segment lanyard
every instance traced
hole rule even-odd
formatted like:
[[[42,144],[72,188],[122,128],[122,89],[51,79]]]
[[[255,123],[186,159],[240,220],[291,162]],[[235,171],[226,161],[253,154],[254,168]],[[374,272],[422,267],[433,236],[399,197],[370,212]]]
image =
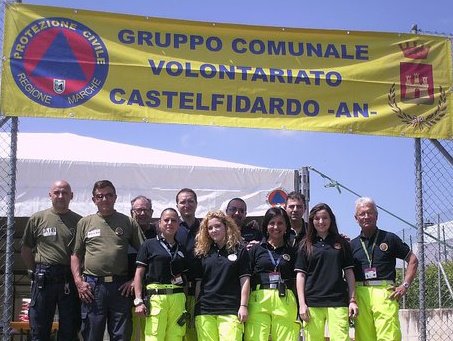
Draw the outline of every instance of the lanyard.
[[[374,239],[371,251],[371,259],[370,257],[370,253],[369,255],[368,250],[363,241],[361,237],[360,240],[363,249],[367,257],[369,263],[370,269],[372,266],[372,260],[374,252],[374,247],[375,249],[376,244],[379,234],[379,230],[377,230],[376,236]]]
[[[172,253],[170,249],[167,244],[163,240],[159,238],[159,241],[161,245],[166,251],[170,256],[171,258],[172,263],[176,257],[177,257],[179,249],[179,246],[176,242],[176,250]]]
[[[271,261],[274,266],[274,271],[276,272],[280,263],[281,259],[282,259],[282,255],[279,256],[277,260],[277,262],[274,258],[270,250],[268,249],[267,249],[269,256],[269,257]]]
[[[165,239],[158,238],[161,245],[171,257],[170,266],[170,273],[172,276],[176,276],[173,273],[173,262],[177,256],[178,255],[179,247],[178,243],[176,243],[176,250],[172,253],[166,242],[165,241],[164,243]]]

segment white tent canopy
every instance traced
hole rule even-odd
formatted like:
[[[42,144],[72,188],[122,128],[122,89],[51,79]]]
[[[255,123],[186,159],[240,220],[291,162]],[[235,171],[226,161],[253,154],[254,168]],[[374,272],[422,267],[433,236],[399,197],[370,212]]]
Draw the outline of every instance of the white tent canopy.
[[[71,184],[74,195],[70,208],[84,216],[97,211],[91,199],[92,186],[96,180],[107,179],[112,181],[116,188],[118,196],[115,208],[122,213],[129,214],[131,199],[140,194],[150,197],[153,202],[156,217],[165,207],[175,207],[175,195],[181,188],[188,187],[196,191],[198,198],[197,216],[202,217],[211,209],[224,209],[228,201],[234,197],[242,197],[247,203],[249,216],[261,216],[270,206],[267,202],[267,196],[272,190],[280,188],[286,191],[293,191],[295,171],[286,169],[271,169],[169,152],[108,141],[66,133],[18,133],[15,217],[28,217],[34,212],[50,207],[48,194],[51,183],[58,179],[65,179]],[[2,167],[7,167],[8,157],[8,150],[0,149]],[[0,133],[1,141],[7,141],[10,134]],[[3,207],[0,207],[2,215],[6,214],[5,200],[1,200]]]

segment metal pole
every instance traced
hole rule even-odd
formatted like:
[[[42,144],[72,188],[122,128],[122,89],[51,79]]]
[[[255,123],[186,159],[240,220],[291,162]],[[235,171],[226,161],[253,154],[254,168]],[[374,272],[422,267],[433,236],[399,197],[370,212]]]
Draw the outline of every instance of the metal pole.
[[[442,145],[438,140],[434,139],[430,139],[430,140],[433,144],[452,166],[453,166],[453,155],[452,157],[449,153]]]
[[[15,196],[16,174],[17,148],[18,117],[11,117],[11,128],[10,155],[9,161],[8,190],[6,201],[7,201],[7,225],[6,240],[5,263],[4,286],[4,294],[3,329],[3,341],[9,341],[11,332],[10,324],[12,319],[13,311],[13,274],[14,252],[14,234],[15,230],[14,221],[14,212]]]
[[[402,273],[402,279],[406,278],[405,277],[405,270],[406,266],[405,262],[403,262]],[[403,309],[406,309],[406,296],[404,295],[402,299],[402,303]],[[402,239],[404,243],[405,241],[405,229],[403,229],[402,234]],[[412,245],[410,243],[411,247],[412,249]]]
[[[301,175],[302,181],[302,193],[305,197],[305,206],[304,219],[307,223],[308,219],[309,206],[310,198],[310,174],[309,167],[302,167],[301,172],[302,170],[302,177]]]
[[[423,200],[422,175],[421,152],[421,140],[418,138],[415,139],[415,168],[416,172],[415,176],[416,180],[416,198],[417,226],[418,228],[417,233],[417,237],[419,265],[419,341],[426,341],[426,320],[425,297],[425,268],[424,245],[424,236],[423,229],[424,225],[423,218]]]
[[[441,270],[445,280],[447,287],[448,290],[450,294],[451,298],[453,298],[453,290],[448,280],[448,276],[447,276],[443,267],[441,263],[439,261],[439,266]]]
[[[441,272],[440,265],[442,256],[441,255],[441,250],[440,231],[440,218],[438,213],[437,218],[437,226],[438,240],[439,238],[438,245],[438,260],[437,258],[438,264],[438,300],[439,304],[438,307],[441,308],[442,306],[441,287],[441,280],[442,280],[441,276]]]

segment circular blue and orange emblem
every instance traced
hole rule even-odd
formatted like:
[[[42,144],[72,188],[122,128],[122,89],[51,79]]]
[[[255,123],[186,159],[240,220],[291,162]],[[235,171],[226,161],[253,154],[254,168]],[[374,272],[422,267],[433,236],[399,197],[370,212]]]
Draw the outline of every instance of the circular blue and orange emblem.
[[[287,197],[287,192],[280,188],[277,188],[268,193],[267,198],[268,203],[273,207],[278,206],[283,207],[285,204]]]
[[[51,17],[37,20],[25,27],[16,38],[10,54],[10,60],[11,71],[18,87],[28,98],[39,104],[53,108],[69,108],[83,104],[98,93],[102,88],[107,77],[109,66],[109,57],[107,49],[101,38],[90,28],[72,19],[59,17]]]

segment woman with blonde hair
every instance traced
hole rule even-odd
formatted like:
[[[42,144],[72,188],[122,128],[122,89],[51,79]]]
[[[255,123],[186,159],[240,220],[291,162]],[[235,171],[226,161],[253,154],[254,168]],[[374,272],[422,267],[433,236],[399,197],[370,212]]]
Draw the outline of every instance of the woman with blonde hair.
[[[231,218],[221,211],[210,211],[201,223],[200,228],[195,240],[195,254],[197,261],[197,284],[196,288],[197,302],[195,308],[195,322],[198,339],[206,341],[215,341],[224,340],[241,341],[244,328],[243,322],[248,318],[248,302],[250,286],[250,269],[248,252],[243,245],[240,230]]]

